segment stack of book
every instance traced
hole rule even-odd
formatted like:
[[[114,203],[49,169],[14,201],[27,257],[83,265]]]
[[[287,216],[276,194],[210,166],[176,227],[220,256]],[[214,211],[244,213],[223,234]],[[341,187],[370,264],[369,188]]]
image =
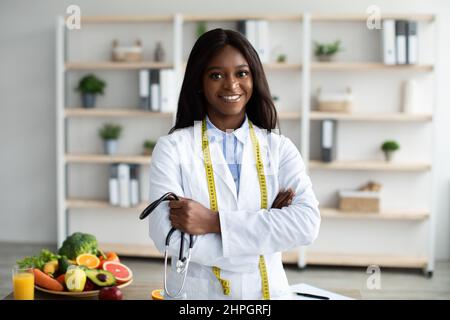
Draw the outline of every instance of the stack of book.
[[[109,201],[111,205],[122,207],[134,207],[138,205],[140,201],[140,196],[138,172],[138,165],[123,163],[119,163],[110,165],[109,190]]]
[[[158,112],[173,112],[176,108],[176,94],[175,73],[173,69],[145,69],[139,71],[139,85],[140,107],[143,110]]]
[[[336,154],[337,146],[336,148],[337,140],[337,124],[336,120],[327,119],[321,121],[321,133],[320,137],[321,145],[321,161],[326,162],[333,162],[336,158]]]
[[[383,21],[383,28],[382,32],[383,42],[383,62],[388,65],[405,64],[414,64],[418,63],[418,44],[417,21],[396,20],[388,19]]]

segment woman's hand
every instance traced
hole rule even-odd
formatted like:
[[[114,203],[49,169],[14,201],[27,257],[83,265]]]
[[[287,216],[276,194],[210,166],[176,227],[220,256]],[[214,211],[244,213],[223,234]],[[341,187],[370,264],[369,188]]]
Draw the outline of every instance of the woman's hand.
[[[220,225],[219,214],[205,207],[195,200],[180,197],[178,201],[176,200],[169,201],[169,219],[173,227],[185,233],[193,235],[200,235],[210,233],[220,233]],[[289,188],[289,189],[280,191],[273,203],[272,208],[276,208],[280,209],[290,205],[295,194],[293,190]]]
[[[205,207],[198,202],[191,199],[180,197],[180,200],[175,200],[169,201],[169,219],[173,227],[185,233],[193,235],[200,235],[210,233],[220,233],[220,227],[219,214]]]
[[[290,188],[286,189],[288,190],[282,190],[279,192],[272,205],[272,208],[275,208],[280,209],[284,207],[289,206],[292,202],[293,197],[295,196],[295,192]]]

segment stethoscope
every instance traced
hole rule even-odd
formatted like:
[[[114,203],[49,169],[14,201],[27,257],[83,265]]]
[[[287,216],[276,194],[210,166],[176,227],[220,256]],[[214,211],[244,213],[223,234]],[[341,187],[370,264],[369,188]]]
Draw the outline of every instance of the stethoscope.
[[[188,250],[187,257],[183,257],[184,249],[184,233],[181,231],[180,247],[178,260],[176,264],[176,271],[180,274],[184,273],[183,279],[181,287],[176,294],[172,295],[169,291],[167,287],[167,267],[168,255],[170,240],[172,235],[177,229],[172,227],[168,233],[166,237],[165,243],[164,262],[164,286],[165,294],[174,299],[180,298],[184,287],[188,269],[191,256],[191,252],[193,245],[193,236],[189,234],[189,246]],[[168,192],[160,198],[156,200],[143,210],[139,217],[141,220],[146,218],[161,202],[166,201],[175,200],[179,200],[178,196],[172,192]]]

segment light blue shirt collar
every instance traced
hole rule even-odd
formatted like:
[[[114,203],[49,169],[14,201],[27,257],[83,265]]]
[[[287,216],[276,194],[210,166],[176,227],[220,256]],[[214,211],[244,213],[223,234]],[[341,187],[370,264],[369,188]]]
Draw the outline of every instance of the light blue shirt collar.
[[[216,141],[217,142],[222,141],[222,140],[225,136],[226,135],[234,135],[237,139],[239,141],[244,144],[245,144],[247,140],[249,127],[247,115],[245,113],[245,119],[242,125],[238,128],[230,132],[225,132],[219,129],[210,121],[208,116],[206,116],[206,120],[207,126],[209,133],[210,136],[214,136],[215,137],[212,142]]]

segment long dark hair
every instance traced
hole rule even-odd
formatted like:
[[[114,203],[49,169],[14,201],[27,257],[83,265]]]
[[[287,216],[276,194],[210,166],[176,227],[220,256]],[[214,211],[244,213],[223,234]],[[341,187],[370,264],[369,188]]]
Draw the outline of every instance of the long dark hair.
[[[200,36],[194,45],[188,59],[185,74],[180,93],[175,126],[168,132],[171,133],[177,129],[188,127],[193,125],[195,121],[201,121],[206,115],[207,105],[206,100],[203,94],[203,86],[202,77],[211,58],[221,49],[227,45],[230,45],[240,51],[248,63],[252,75],[253,83],[253,92],[251,97],[246,106],[246,111],[248,118],[257,126],[269,130],[275,129],[278,122],[277,113],[270,92],[267,80],[260,60],[256,51],[247,39],[239,32],[217,28],[207,32]]]

